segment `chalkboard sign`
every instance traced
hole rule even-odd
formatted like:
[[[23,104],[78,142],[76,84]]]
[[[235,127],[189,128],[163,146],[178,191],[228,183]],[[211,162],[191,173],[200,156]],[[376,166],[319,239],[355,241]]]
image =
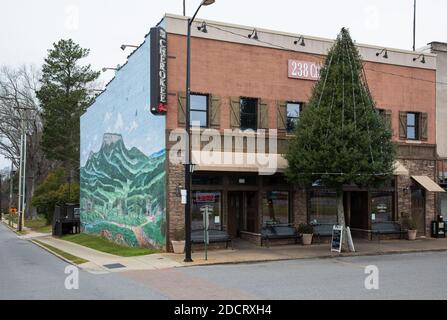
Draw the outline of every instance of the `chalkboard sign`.
[[[341,253],[343,240],[343,226],[334,226],[333,229],[331,247],[331,252],[336,252]]]

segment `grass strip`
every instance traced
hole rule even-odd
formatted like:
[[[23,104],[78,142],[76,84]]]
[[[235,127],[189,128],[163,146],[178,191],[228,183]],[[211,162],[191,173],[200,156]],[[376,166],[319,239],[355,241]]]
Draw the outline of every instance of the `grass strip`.
[[[37,240],[33,240],[33,241],[42,246],[57,254],[70,261],[74,264],[78,265],[89,262],[89,261],[76,256],[70,254],[66,252],[56,248],[52,246]]]
[[[81,234],[62,236],[62,240],[68,241],[99,251],[123,257],[130,257],[148,255],[158,253],[160,253],[160,251],[154,249],[142,248],[136,248],[124,246],[117,244],[100,237],[93,235],[82,233]]]

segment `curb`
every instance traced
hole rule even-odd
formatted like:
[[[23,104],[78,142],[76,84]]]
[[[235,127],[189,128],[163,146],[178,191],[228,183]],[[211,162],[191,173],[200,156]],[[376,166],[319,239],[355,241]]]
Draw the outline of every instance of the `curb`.
[[[43,245],[42,245],[34,240],[28,240],[37,246],[52,254],[53,255],[62,260],[65,262],[77,267],[78,265],[75,264],[71,261],[60,255],[48,248]]]
[[[210,263],[200,263],[192,265],[183,265],[177,268],[207,267],[215,266],[234,265],[250,264],[267,263],[282,262],[287,261],[310,260],[325,260],[341,258],[358,257],[384,256],[399,255],[411,254],[418,253],[428,253],[443,252],[447,252],[447,249],[428,249],[426,250],[416,250],[400,251],[378,252],[374,252],[361,254],[361,253],[356,254],[356,253],[351,254],[329,255],[311,257],[291,258],[284,258],[265,260],[267,259],[261,260],[235,261],[222,262]]]
[[[17,230],[13,227],[12,227],[4,221],[2,219],[1,223],[2,221],[2,224],[12,231],[16,234],[19,235],[17,232]]]

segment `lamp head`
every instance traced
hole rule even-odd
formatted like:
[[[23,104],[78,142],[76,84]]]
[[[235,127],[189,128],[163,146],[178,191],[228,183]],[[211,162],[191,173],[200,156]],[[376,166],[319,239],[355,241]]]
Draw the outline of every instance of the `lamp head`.
[[[203,0],[202,3],[203,6],[213,5],[211,4],[215,3],[215,0]]]
[[[121,45],[120,49],[121,47],[121,50],[125,51],[124,50],[126,49],[126,45]]]

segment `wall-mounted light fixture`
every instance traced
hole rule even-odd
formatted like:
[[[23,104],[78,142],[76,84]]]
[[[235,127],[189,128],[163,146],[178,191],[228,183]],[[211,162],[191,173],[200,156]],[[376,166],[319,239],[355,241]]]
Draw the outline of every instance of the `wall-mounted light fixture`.
[[[185,189],[184,188],[181,184],[178,184],[176,188],[176,190],[177,196],[179,196],[180,198],[181,194],[181,190]]]
[[[377,57],[381,55],[383,52],[383,57],[384,59],[388,59],[389,58],[387,49],[386,48],[382,49],[379,53],[378,51],[376,54]]]
[[[129,47],[133,48],[137,48],[136,49],[140,46],[135,45],[131,45],[123,44],[123,46],[122,44],[120,48],[122,48],[120,49],[124,51],[125,49]]]
[[[106,67],[102,68],[102,71],[105,72],[108,70],[110,70],[119,71],[121,67],[118,63],[117,67],[113,68],[114,67]]]
[[[202,22],[201,26],[198,26],[197,29],[202,32],[204,33],[208,33],[206,22]]]
[[[302,34],[299,38],[294,41],[294,44],[297,45],[306,46],[305,41],[304,35],[303,37]]]
[[[420,54],[418,57],[414,58],[413,59],[414,62],[420,59],[421,60],[420,62],[424,64],[426,63],[425,56],[424,54]]]
[[[258,34],[256,29],[254,29],[251,34],[248,35],[248,38],[251,39],[257,40],[259,39]]]
[[[410,190],[410,188],[408,187],[404,187],[402,190],[402,191],[404,195],[408,195],[408,194]]]

